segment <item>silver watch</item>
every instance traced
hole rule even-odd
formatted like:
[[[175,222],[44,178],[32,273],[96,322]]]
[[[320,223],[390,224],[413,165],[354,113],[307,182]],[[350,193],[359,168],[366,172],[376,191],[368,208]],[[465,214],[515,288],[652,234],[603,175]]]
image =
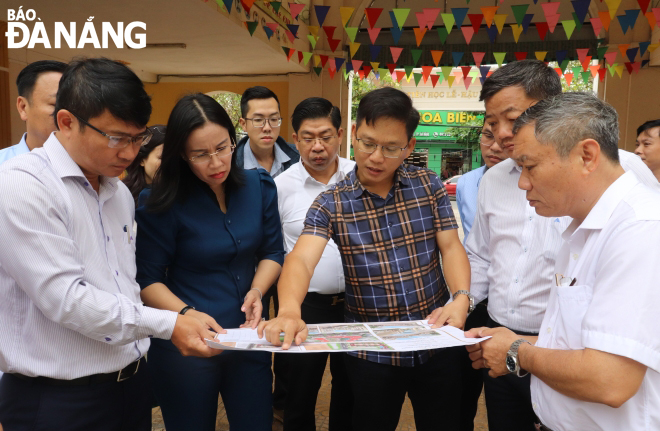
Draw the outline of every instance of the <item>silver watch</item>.
[[[470,314],[474,309],[475,308],[474,297],[469,291],[463,290],[457,290],[453,295],[453,299],[455,299],[457,295],[467,295],[469,299],[469,303],[468,314]]]
[[[518,339],[512,343],[511,347],[507,353],[506,362],[506,366],[509,372],[514,374],[518,377],[525,377],[529,372],[521,368],[519,363],[518,354],[519,348],[522,343],[527,343],[531,345],[531,343],[524,339]]]

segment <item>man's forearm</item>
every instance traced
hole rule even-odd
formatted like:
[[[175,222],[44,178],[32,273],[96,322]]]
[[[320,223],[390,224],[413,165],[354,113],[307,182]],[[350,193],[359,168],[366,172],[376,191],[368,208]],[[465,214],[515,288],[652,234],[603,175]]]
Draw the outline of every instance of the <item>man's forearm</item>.
[[[279,310],[278,315],[284,313],[292,313],[300,318],[300,308],[308,291],[310,282],[313,274],[302,259],[292,252],[286,258],[278,284],[277,288],[279,304]]]
[[[448,251],[442,253],[444,273],[449,289],[452,294],[459,290],[465,290],[470,291],[470,279],[471,275],[470,270],[470,264],[463,247],[458,240],[457,245],[452,246]]]

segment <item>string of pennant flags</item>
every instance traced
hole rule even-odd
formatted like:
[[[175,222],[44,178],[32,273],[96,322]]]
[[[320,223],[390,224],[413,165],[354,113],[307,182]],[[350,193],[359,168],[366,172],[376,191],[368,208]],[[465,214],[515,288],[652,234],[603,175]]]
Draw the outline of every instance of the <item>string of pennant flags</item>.
[[[446,82],[450,87],[462,81],[466,89],[477,78],[483,83],[490,72],[490,64],[501,66],[504,62],[528,58],[528,51],[500,52],[487,53],[493,58],[486,58],[487,52],[460,52],[445,50],[427,50],[422,47],[422,39],[430,32],[436,31],[442,46],[454,27],[462,33],[465,43],[469,46],[474,36],[485,30],[492,45],[506,27],[510,27],[515,43],[530,30],[534,14],[528,12],[529,4],[516,4],[508,6],[479,7],[481,13],[472,13],[468,7],[452,8],[450,13],[443,13],[441,8],[425,8],[411,16],[409,8],[395,8],[386,11],[382,8],[364,8],[370,45],[356,42],[359,27],[348,26],[355,11],[353,7],[312,6],[318,25],[307,27],[311,51],[302,51],[282,45],[288,61],[296,61],[306,66],[313,60],[312,70],[319,76],[326,69],[333,80],[339,70],[346,79],[352,70],[361,80],[373,73],[377,77],[389,72],[393,80],[413,79],[417,86],[421,80],[425,83],[430,79],[433,86]],[[586,83],[589,78],[604,80],[606,75],[622,77],[625,70],[631,75],[648,65],[649,59],[642,59],[647,52],[653,52],[660,44],[649,41],[627,44],[600,45],[613,25],[618,25],[624,34],[633,29],[639,20],[645,21],[652,31],[656,26],[660,27],[660,7],[652,7],[651,0],[637,0],[640,9],[627,9],[617,13],[622,0],[598,0],[606,4],[607,9],[588,19],[598,44],[597,48],[575,48],[575,55],[567,50],[545,51],[534,51],[535,58],[545,62],[547,58],[554,58],[558,65],[555,69],[570,85],[573,79],[582,78]],[[558,34],[560,26],[567,40],[587,22],[586,18],[591,0],[572,0],[571,4],[573,8],[572,17],[563,20],[559,11],[560,1],[541,3],[544,21],[534,22],[534,27],[540,41],[544,41],[549,33]],[[321,37],[325,37],[331,51],[336,53],[342,38],[337,36],[337,27],[323,25],[331,9],[338,9],[342,27],[349,40],[348,59],[343,51],[337,56],[315,53],[316,46]],[[417,24],[412,27],[417,48],[397,47],[407,21]],[[234,1],[239,1],[248,16],[255,0],[215,0],[230,13]],[[287,3],[293,22],[299,22],[301,13],[307,4]],[[299,24],[286,24],[285,35],[292,44],[298,37]],[[261,26],[269,40],[281,24],[275,22],[267,22]],[[392,26],[388,28],[377,28],[376,23],[383,12],[388,13]],[[388,31],[395,44],[390,46],[378,44],[378,37]],[[260,26],[259,22],[247,20],[245,25],[251,36]],[[377,61],[383,50],[389,50],[391,64]],[[411,62],[398,64],[404,50],[409,50]],[[269,5],[278,12],[283,3],[279,1],[269,1]],[[567,69],[570,60],[578,60],[581,66]],[[364,50],[360,58],[366,58],[367,49],[370,62],[355,58],[359,50]],[[429,58],[428,51],[433,64],[419,64],[422,57]],[[505,24],[511,14],[516,23]],[[599,60],[599,64],[592,64],[595,59]]]

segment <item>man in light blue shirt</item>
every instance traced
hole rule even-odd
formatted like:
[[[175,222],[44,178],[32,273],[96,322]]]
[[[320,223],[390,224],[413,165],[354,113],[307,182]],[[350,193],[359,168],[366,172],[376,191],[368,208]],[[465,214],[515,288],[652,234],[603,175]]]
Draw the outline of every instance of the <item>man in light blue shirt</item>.
[[[28,152],[35,148],[41,148],[52,132],[56,130],[53,114],[56,96],[61,76],[67,64],[57,61],[45,60],[31,63],[19,73],[16,83],[18,88],[17,109],[22,120],[26,122],[27,133],[24,134],[20,142],[13,146],[0,150],[0,164],[14,157]]]
[[[456,200],[464,233],[464,244],[467,238],[473,223],[476,212],[478,190],[481,179],[487,169],[508,158],[499,145],[495,140],[494,136],[488,124],[484,124],[481,134],[480,146],[485,165],[468,173],[461,176],[458,181],[456,192]]]

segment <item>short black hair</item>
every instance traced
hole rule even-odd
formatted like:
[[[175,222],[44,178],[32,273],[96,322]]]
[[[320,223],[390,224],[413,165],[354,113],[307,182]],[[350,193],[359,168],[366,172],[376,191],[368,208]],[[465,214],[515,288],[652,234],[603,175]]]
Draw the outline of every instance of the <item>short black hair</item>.
[[[202,181],[198,179],[189,166],[189,162],[182,157],[185,152],[186,144],[190,136],[194,131],[208,123],[214,123],[227,130],[232,146],[236,145],[236,137],[235,128],[231,119],[224,109],[216,100],[209,96],[201,93],[194,93],[183,97],[177,102],[170,115],[168,120],[160,166],[152,184],[152,192],[147,202],[147,206],[150,211],[157,212],[166,211],[178,200],[183,201],[189,196],[196,185],[206,186]],[[241,186],[244,182],[243,168],[236,163],[236,151],[231,156],[231,165],[229,173],[225,181],[229,191]]]
[[[137,206],[139,193],[147,186],[144,167],[141,165],[144,160],[148,158],[151,153],[155,148],[164,143],[165,133],[166,128],[165,125],[153,125],[147,129],[153,134],[148,143],[141,146],[136,157],[131,164],[126,170],[126,175],[122,180],[131,193]]]
[[[356,118],[356,129],[359,128],[363,121],[367,124],[373,124],[378,120],[382,118],[390,118],[401,122],[405,124],[408,140],[411,139],[419,123],[420,117],[419,113],[413,106],[412,101],[407,94],[397,89],[390,87],[384,87],[372,91],[366,94],[361,100],[358,106]]]
[[[647,121],[637,128],[637,136],[638,136],[643,132],[649,129],[657,127],[660,127],[660,119],[655,120]]]
[[[294,110],[291,118],[294,131],[297,134],[303,121],[310,119],[328,118],[336,130],[341,129],[341,114],[339,108],[333,105],[331,102],[324,98],[316,97],[310,97],[299,103]]]
[[[44,60],[31,63],[21,70],[17,78],[16,83],[19,96],[24,97],[29,101],[32,95],[37,79],[42,73],[53,72],[63,73],[68,64],[59,61],[49,60]]]
[[[276,94],[268,88],[261,86],[255,86],[247,89],[245,91],[242,95],[240,104],[241,110],[241,115],[244,119],[248,114],[249,107],[247,103],[251,100],[258,99],[265,99],[274,98],[278,105],[278,110],[281,111],[280,107],[280,103],[278,98]]]
[[[562,93],[562,89],[561,82],[557,73],[542,61],[528,59],[509,63],[498,69],[484,81],[480,95],[480,101],[486,101],[500,91],[506,88],[517,86],[523,88],[527,97],[534,99],[538,101]]]
[[[105,58],[84,58],[73,60],[66,68],[60,81],[54,113],[55,121],[57,128],[57,112],[63,108],[85,121],[101,115],[107,110],[112,116],[125,122],[141,128],[148,123],[152,110],[149,96],[146,92],[142,82],[135,73],[122,63]],[[84,125],[80,122],[80,128],[84,130]]]

